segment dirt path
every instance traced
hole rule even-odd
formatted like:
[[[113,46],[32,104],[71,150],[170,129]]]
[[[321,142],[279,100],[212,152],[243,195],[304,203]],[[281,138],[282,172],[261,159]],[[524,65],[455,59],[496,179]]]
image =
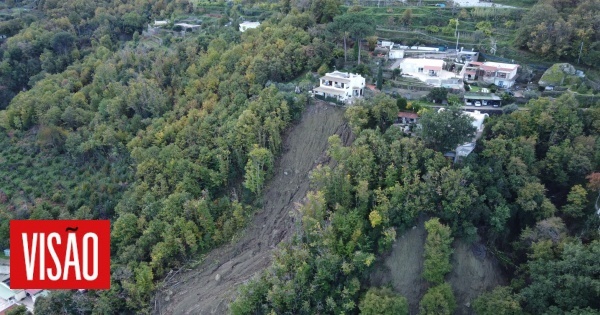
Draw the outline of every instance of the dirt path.
[[[274,176],[266,187],[263,198],[264,202],[263,209],[257,212],[244,233],[236,242],[211,251],[200,266],[175,277],[169,281],[172,285],[158,292],[155,302],[155,314],[225,314],[238,286],[269,265],[271,261],[272,250],[282,241],[293,235],[293,222],[289,214],[295,204],[304,198],[309,187],[308,173],[318,164],[328,162],[325,154],[328,136],[339,134],[346,143],[350,141],[351,135],[350,128],[343,122],[343,110],[326,105],[318,104],[307,108],[299,124],[291,128],[285,138],[284,151],[277,163]]]
[[[371,286],[381,286],[390,284],[396,292],[407,298],[409,303],[410,314],[418,314],[418,303],[427,290],[429,284],[421,277],[422,272],[424,245],[427,233],[424,227],[425,218],[421,217],[414,228],[408,230],[396,240],[389,255],[379,262],[370,277]],[[446,281],[451,284],[457,303],[457,309],[456,314],[473,314],[470,306],[475,298],[484,292],[490,290],[499,285],[506,284],[499,265],[482,244],[469,245],[459,240],[453,243],[454,252],[452,256],[452,270],[446,277]]]

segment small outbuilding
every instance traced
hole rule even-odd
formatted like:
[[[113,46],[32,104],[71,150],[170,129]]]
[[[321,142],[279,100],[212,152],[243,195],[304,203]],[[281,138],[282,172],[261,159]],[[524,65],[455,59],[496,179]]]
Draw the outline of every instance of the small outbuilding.
[[[252,22],[246,21],[244,22],[239,24],[239,30],[240,32],[244,32],[249,29],[254,29],[260,26],[260,22]]]
[[[490,106],[497,107],[501,106],[502,98],[492,93],[472,92],[465,92],[464,97],[465,105],[470,106]]]
[[[411,112],[399,112],[397,118],[396,123],[405,125],[407,124],[418,123],[418,119],[419,117],[417,113]]]

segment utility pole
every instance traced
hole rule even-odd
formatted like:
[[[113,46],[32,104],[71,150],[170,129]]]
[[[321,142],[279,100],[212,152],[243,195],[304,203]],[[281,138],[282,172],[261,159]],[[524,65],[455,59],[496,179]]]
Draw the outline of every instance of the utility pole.
[[[458,57],[458,52],[459,52],[458,48],[459,44],[459,40],[460,34],[458,33],[456,45],[456,52]]]
[[[458,33],[457,30],[459,21],[457,17],[456,21],[455,30],[455,37],[456,37]]]
[[[459,21],[457,17],[456,21],[455,30],[455,36],[457,37],[456,48],[456,53],[458,59],[458,51],[459,35],[460,35],[457,30],[458,28]]]
[[[583,45],[583,40],[581,43],[579,55],[578,60],[578,64],[580,63],[580,59],[582,51]]]

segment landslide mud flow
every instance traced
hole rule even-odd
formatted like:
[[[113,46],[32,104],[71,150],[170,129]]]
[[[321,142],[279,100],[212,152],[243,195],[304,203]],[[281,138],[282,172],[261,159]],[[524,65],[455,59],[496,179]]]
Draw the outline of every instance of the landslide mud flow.
[[[327,140],[331,135],[338,134],[345,143],[351,142],[351,134],[350,129],[343,120],[343,110],[324,104],[309,105],[300,122],[287,133],[282,156],[278,160],[274,175],[264,190],[262,210],[257,212],[240,238],[233,243],[211,251],[197,268],[182,273],[170,278],[164,287],[158,291],[155,301],[155,314],[226,314],[239,285],[243,283],[268,266],[271,261],[272,252],[279,243],[287,239],[293,234],[294,226],[291,215],[296,203],[300,202],[305,196],[309,187],[309,172],[318,164],[329,163],[326,156]]]

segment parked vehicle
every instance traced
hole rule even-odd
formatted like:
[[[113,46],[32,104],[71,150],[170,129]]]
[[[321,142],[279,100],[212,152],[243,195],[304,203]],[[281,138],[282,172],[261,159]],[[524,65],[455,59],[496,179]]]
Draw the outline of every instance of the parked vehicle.
[[[480,101],[476,101],[474,105],[474,106],[479,107],[481,106],[481,102]]]

